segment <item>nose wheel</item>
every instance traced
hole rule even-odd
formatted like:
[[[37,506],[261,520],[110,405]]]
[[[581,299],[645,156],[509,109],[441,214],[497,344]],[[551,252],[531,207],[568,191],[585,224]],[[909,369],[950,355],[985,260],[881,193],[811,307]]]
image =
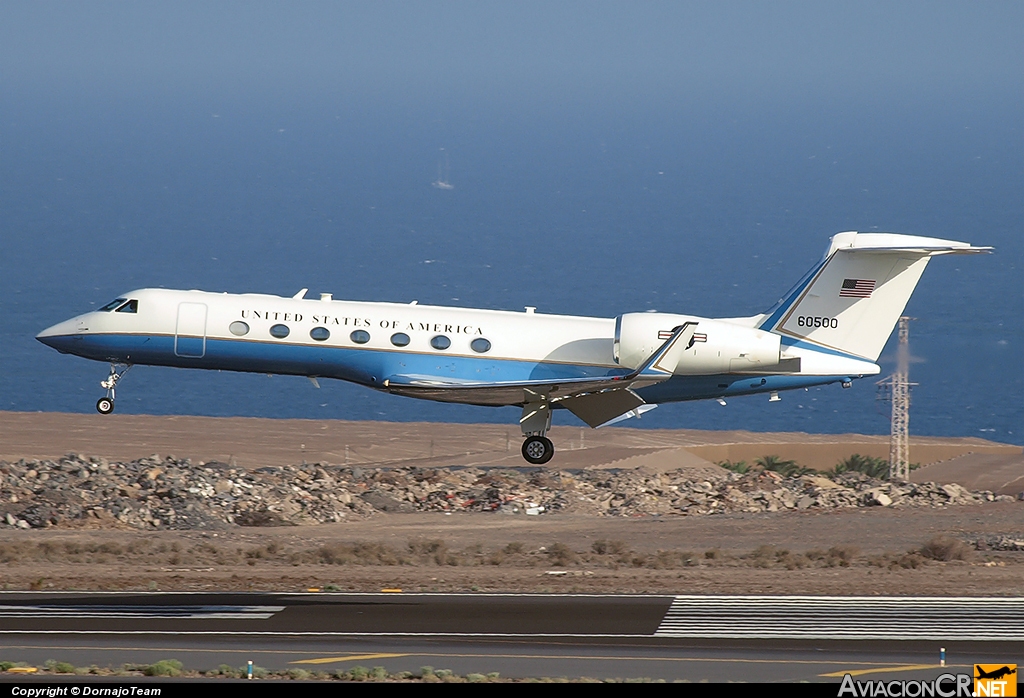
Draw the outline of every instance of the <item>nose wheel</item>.
[[[554,447],[550,439],[543,436],[529,436],[524,442],[522,448],[522,455],[529,463],[538,465],[546,463],[551,460],[554,454]]]
[[[100,383],[101,387],[107,391],[107,396],[99,399],[96,404],[97,411],[101,414],[111,414],[114,410],[115,392],[115,388],[120,379],[130,370],[131,364],[116,364],[112,363],[110,366],[110,373],[107,379]]]

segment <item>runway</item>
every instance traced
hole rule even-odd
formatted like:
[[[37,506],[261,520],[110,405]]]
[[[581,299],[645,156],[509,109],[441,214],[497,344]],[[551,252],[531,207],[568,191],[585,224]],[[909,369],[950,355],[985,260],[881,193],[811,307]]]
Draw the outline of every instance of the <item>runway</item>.
[[[332,670],[357,665],[384,666],[390,671],[416,671],[424,664],[461,673],[499,673],[505,676],[549,676],[728,681],[835,681],[847,671],[873,678],[933,678],[943,671],[967,671],[975,662],[1017,662],[1024,647],[1024,599],[822,597],[385,594],[302,594],[64,593],[0,592],[0,660],[40,663],[51,658],[79,665],[117,666],[174,657],[193,669],[212,669],[221,664],[239,666],[250,660],[270,669]],[[939,647],[947,648],[947,668],[939,668]]]

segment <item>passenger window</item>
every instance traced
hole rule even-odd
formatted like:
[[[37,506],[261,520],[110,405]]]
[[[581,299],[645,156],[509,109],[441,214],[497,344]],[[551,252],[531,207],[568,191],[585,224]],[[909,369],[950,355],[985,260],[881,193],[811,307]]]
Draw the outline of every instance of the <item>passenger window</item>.
[[[391,340],[392,344],[396,346],[401,347],[407,346],[410,342],[410,338],[407,334],[403,333],[396,333],[391,336]]]
[[[123,313],[137,313],[138,307],[138,299],[133,299],[118,308],[116,312]]]
[[[445,350],[451,346],[451,340],[447,336],[441,335],[437,335],[430,340],[430,343],[433,348],[439,350]]]
[[[100,312],[108,312],[112,311],[117,308],[128,299],[122,298],[117,298],[99,309]]]
[[[272,336],[276,338],[282,339],[287,337],[290,333],[290,329],[286,325],[280,324],[276,324],[271,327],[269,331]]]
[[[314,327],[310,332],[311,338],[317,341],[325,341],[330,337],[330,333],[328,329],[323,327]]]
[[[369,333],[363,330],[354,330],[350,335],[351,341],[357,344],[363,344],[367,343],[370,339]]]
[[[487,339],[481,338],[477,338],[472,341],[470,346],[475,352],[480,353],[485,353],[489,351],[491,347],[491,343]]]
[[[233,334],[237,336],[243,336],[247,334],[250,329],[248,324],[242,321],[234,321],[229,326],[229,331]]]

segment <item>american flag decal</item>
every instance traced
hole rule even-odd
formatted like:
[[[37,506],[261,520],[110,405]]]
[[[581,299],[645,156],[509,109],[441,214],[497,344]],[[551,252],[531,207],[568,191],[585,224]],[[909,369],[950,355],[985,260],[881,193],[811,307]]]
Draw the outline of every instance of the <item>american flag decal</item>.
[[[875,280],[853,279],[844,279],[839,294],[840,297],[864,298],[870,298],[876,284]]]

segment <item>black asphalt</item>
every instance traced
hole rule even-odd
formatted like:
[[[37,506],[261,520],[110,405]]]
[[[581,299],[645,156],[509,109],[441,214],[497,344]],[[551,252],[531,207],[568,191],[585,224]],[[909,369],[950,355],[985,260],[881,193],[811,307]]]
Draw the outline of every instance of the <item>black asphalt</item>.
[[[973,663],[1020,663],[1024,650],[1020,642],[965,642],[952,635],[947,642],[920,641],[738,640],[655,636],[673,597],[401,594],[310,594],[40,593],[0,592],[0,661],[19,661],[39,665],[51,658],[81,666],[116,666],[174,658],[195,669],[209,670],[223,664],[239,668],[248,661],[272,669],[302,668],[311,671],[333,671],[358,665],[414,672],[424,665],[450,669],[460,674],[497,672],[510,677],[543,677],[648,678],[696,681],[839,681],[843,672],[854,671],[862,679],[928,679],[946,671],[969,672]],[[939,667],[939,646],[947,647],[947,668]],[[0,674],[0,681],[16,680]]]
[[[671,604],[673,597],[396,594],[148,594],[0,593],[0,629],[5,631],[204,632],[313,633],[464,634],[531,635],[546,634],[575,635],[653,635]],[[263,613],[269,618],[252,618]]]

